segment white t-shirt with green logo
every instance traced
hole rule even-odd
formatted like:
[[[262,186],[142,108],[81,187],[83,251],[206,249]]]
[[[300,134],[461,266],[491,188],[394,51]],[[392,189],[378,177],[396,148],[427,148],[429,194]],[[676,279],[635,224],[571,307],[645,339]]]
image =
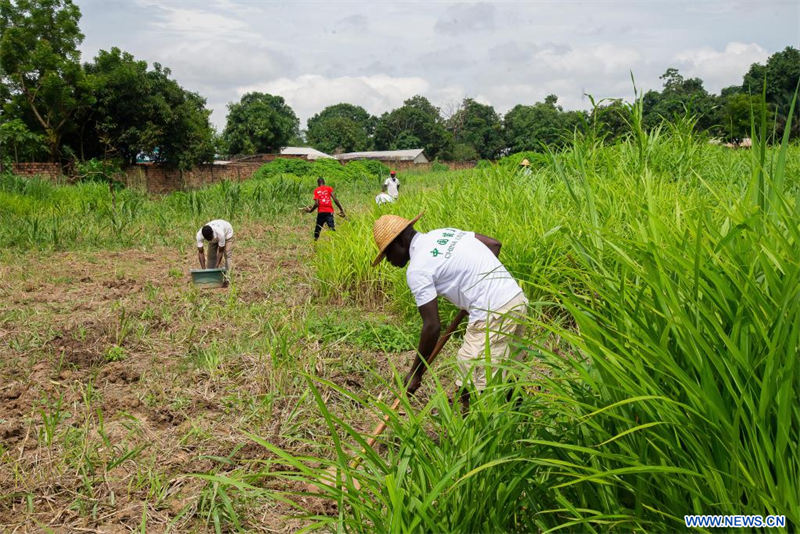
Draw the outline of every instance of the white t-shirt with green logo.
[[[230,223],[221,219],[211,221],[206,224],[212,228],[214,235],[213,239],[209,242],[213,243],[217,243],[220,248],[224,247],[227,241],[233,239],[233,229]],[[202,226],[196,235],[197,248],[203,248],[204,244],[204,237],[202,234]]]
[[[419,307],[442,295],[460,309],[469,310],[469,323],[486,319],[487,310],[497,310],[523,291],[490,249],[475,237],[475,233],[452,228],[445,228],[416,234],[410,244],[410,259],[406,275],[408,285]]]

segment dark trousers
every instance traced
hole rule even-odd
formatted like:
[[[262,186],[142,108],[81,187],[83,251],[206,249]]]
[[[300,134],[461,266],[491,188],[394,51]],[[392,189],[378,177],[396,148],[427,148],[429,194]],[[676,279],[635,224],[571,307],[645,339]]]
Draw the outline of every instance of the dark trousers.
[[[317,240],[324,224],[327,224],[331,230],[335,231],[334,214],[332,213],[318,213],[317,215],[315,228],[314,233],[314,239]]]

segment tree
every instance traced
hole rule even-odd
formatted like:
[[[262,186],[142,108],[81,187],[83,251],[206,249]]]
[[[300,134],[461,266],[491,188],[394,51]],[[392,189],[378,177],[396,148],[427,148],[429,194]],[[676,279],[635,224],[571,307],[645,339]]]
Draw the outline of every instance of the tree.
[[[752,112],[759,109],[760,103],[760,96],[750,95],[744,92],[730,93],[720,96],[721,110],[718,132],[725,140],[730,141],[738,142],[751,135],[751,120]]]
[[[435,158],[447,150],[453,140],[445,128],[438,109],[434,106],[423,96],[417,95],[404,102],[403,106],[381,116],[375,130],[375,145],[378,150],[389,150],[423,148],[429,158]]]
[[[213,158],[215,144],[214,133],[208,120],[210,113],[205,107],[205,99],[185,90],[175,81],[170,78],[170,70],[156,63],[150,71],[146,62],[137,60],[130,54],[113,47],[110,51],[101,50],[93,62],[84,65],[87,83],[92,93],[95,104],[77,115],[75,119],[77,127],[65,139],[65,144],[82,159],[97,158],[107,159],[112,158],[128,164],[135,163],[137,154],[146,153],[154,160],[182,168],[187,168]]]
[[[196,93],[185,90],[175,81],[169,78],[170,70],[155,62],[152,70],[147,72],[147,85],[150,96],[143,104],[145,115],[149,118],[140,136],[143,151],[148,152],[157,161],[163,161],[181,168],[188,168],[198,163],[212,160],[215,148],[214,133],[209,121],[210,112],[205,106],[206,100]]]
[[[46,144],[42,135],[31,132],[25,123],[20,119],[14,119],[0,124],[0,154],[7,156],[15,162],[34,160],[38,159],[41,154],[46,152]]]
[[[228,114],[226,127],[223,134],[223,139],[230,154],[247,154],[277,152],[283,147],[287,146],[288,141],[298,134],[299,121],[292,109],[287,105],[282,97],[258,92],[244,94],[239,103],[232,103],[228,105]]]
[[[598,102],[589,115],[588,120],[599,136],[607,142],[613,142],[625,136],[630,130],[627,121],[630,111],[622,99],[611,99],[607,104],[603,104],[603,101]]]
[[[100,50],[92,62],[84,65],[88,83],[95,98],[95,104],[77,117],[79,128],[76,136],[69,141],[81,159],[101,157],[118,157],[129,164],[134,163],[138,153],[153,150],[157,145],[147,147],[144,132],[152,118],[147,115],[147,102],[153,95],[145,61],[136,61],[131,54],[114,47],[110,51]]]
[[[498,157],[505,147],[505,142],[500,118],[492,106],[481,104],[470,98],[465,98],[460,108],[447,120],[447,125],[453,138],[454,144],[471,146],[481,159],[494,159]],[[461,148],[459,150],[461,156],[470,152]],[[453,159],[457,159],[454,151],[452,151]]]
[[[78,48],[83,38],[79,28],[80,9],[68,0],[0,0],[0,70],[3,74],[3,83],[9,87],[12,99],[19,108],[26,108],[31,114],[36,125],[44,133],[52,161],[60,161],[61,139],[65,131],[72,125],[70,121],[78,110],[91,104],[90,94],[84,86],[85,80],[80,64],[80,54]]]
[[[562,147],[580,121],[581,112],[565,112],[557,103],[557,96],[548,94],[544,102],[537,103],[531,106],[518,105],[507,112],[504,118],[504,125],[506,141],[511,152],[532,151],[542,151],[544,146],[555,147]]]
[[[689,114],[697,117],[696,130],[707,130],[718,122],[715,112],[716,99],[704,89],[702,80],[695,78],[685,79],[676,68],[668,68],[660,78],[664,80],[662,92],[648,91],[643,98],[643,121],[646,128],[651,129],[657,126],[664,120],[671,120]]]
[[[378,119],[371,115],[362,107],[346,103],[340,103],[325,108],[319,113],[308,119],[308,126],[307,139],[312,146],[324,152],[347,152],[368,150],[372,148],[372,137]]]
[[[753,64],[743,78],[742,92],[760,96],[766,82],[766,100],[773,108],[776,113],[776,120],[778,128],[778,135],[782,134],[792,100],[800,80],[800,50],[792,47],[787,47],[782,51],[776,53],[769,57],[765,65]],[[800,121],[794,120],[792,127],[792,137],[800,137]]]

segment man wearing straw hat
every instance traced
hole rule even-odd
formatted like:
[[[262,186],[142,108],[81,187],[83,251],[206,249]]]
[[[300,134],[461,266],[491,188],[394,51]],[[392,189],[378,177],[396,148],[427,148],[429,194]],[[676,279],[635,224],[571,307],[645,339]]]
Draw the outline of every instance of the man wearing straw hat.
[[[462,347],[458,351],[459,376],[457,383],[461,388],[469,379],[479,392],[486,388],[488,378],[485,366],[479,365],[488,355],[494,369],[510,356],[510,341],[522,334],[524,316],[527,308],[527,301],[521,288],[498,259],[501,243],[488,236],[453,228],[441,228],[424,233],[414,230],[414,224],[421,215],[411,220],[394,215],[383,215],[374,222],[373,234],[379,253],[372,265],[377,265],[384,257],[395,267],[401,268],[409,264],[406,275],[408,285],[415,299],[423,323],[416,358],[405,378],[408,393],[416,392],[426,369],[425,362],[436,344],[441,330],[437,298],[442,295],[459,308],[469,313],[469,320]],[[461,392],[461,400],[466,408],[469,404],[469,394],[466,387]]]
[[[528,176],[532,174],[532,172],[530,168],[530,164],[529,160],[526,158],[521,161],[519,165],[520,165],[521,174],[524,176]]]

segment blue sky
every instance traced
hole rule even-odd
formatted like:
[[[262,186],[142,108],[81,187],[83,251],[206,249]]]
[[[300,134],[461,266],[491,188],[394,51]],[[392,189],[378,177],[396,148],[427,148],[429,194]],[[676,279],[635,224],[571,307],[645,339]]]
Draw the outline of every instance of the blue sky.
[[[675,0],[479,2],[335,2],[231,0],[190,1],[186,0],[75,0],[82,13],[83,61],[91,60],[98,51],[116,46],[149,63],[158,62],[172,70],[173,77],[184,87],[206,97],[215,127],[223,129],[228,105],[250,90],[282,95],[304,123],[307,118],[329,105],[341,102],[357,104],[378,115],[396,107],[415,94],[424,94],[448,116],[465,96],[490,104],[502,114],[516,104],[533,104],[553,92],[566,109],[585,109],[590,105],[585,92],[598,98],[632,97],[631,71],[640,89],[661,88],[659,77],[668,67],[676,67],[685,77],[701,77],[711,93],[740,82],[752,62],[761,62],[787,46],[800,46],[800,0],[763,1]]]

